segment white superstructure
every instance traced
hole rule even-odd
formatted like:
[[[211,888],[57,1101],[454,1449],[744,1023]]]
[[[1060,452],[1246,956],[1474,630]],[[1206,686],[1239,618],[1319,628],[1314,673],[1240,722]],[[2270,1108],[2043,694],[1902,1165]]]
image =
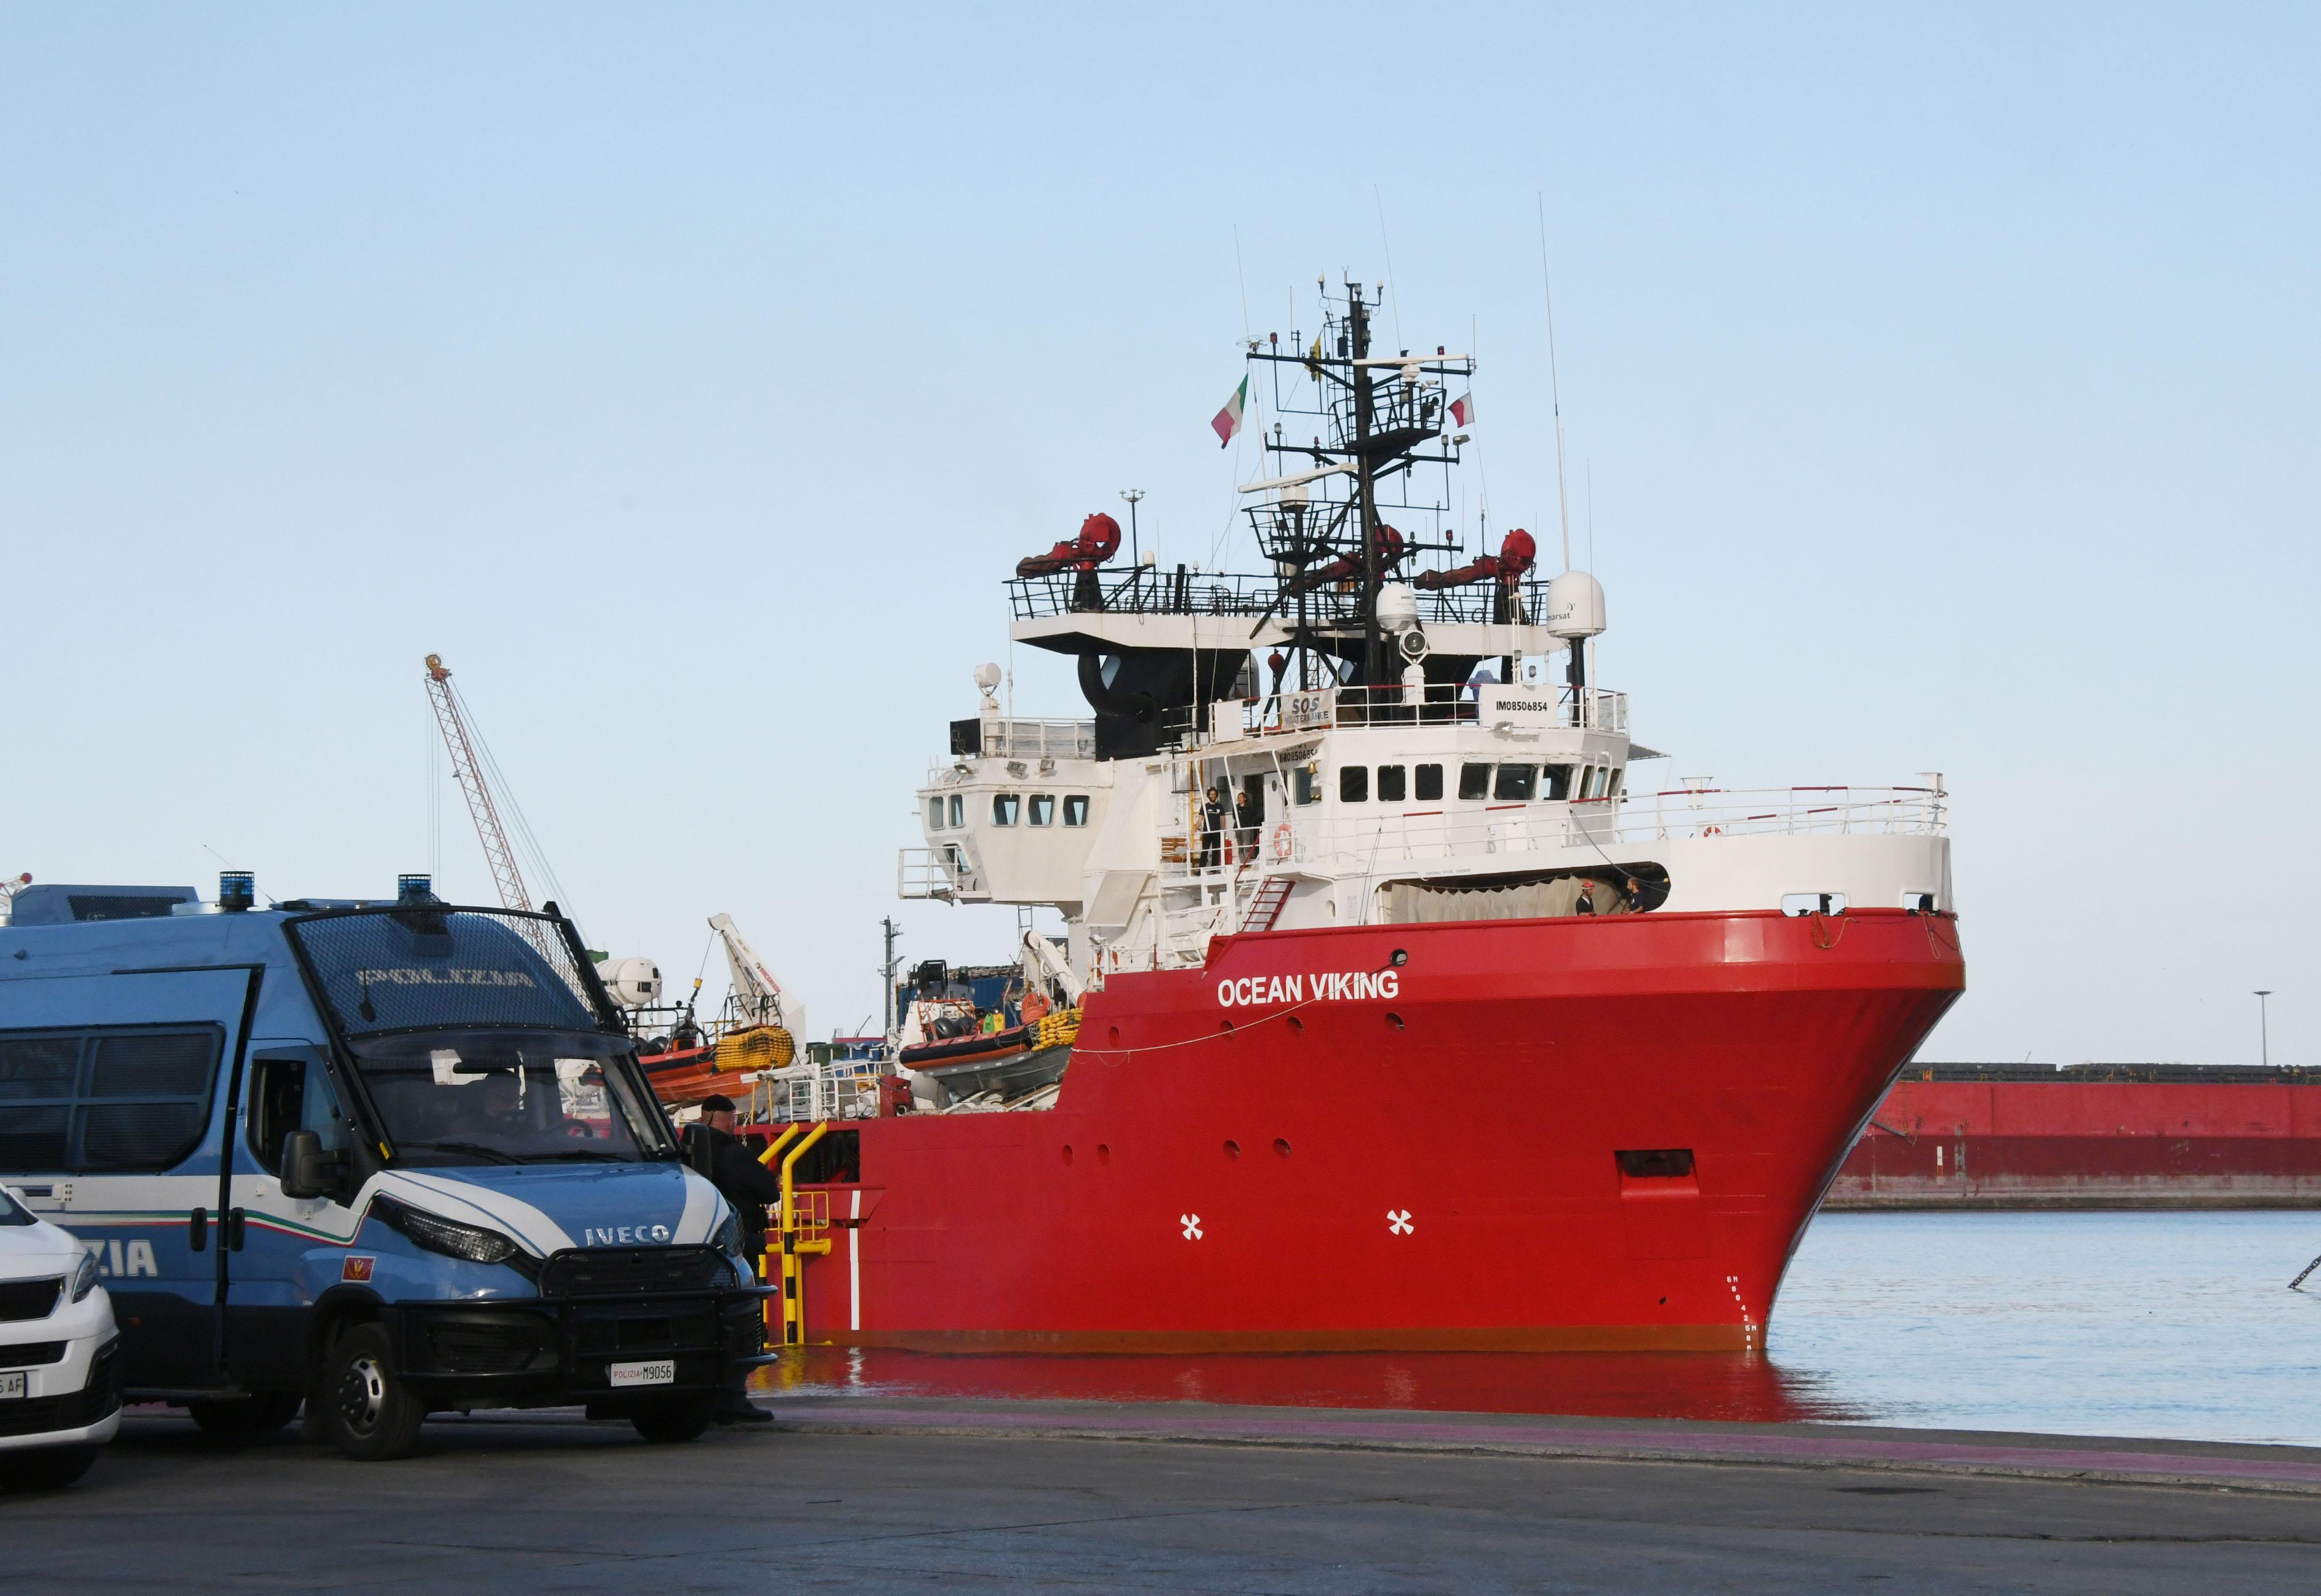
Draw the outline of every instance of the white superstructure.
[[[1596,639],[1607,627],[1604,590],[1587,571],[1539,579],[1534,540],[1520,528],[1469,560],[1449,485],[1473,410],[1446,385],[1472,380],[1471,357],[1372,352],[1372,300],[1354,281],[1324,296],[1322,332],[1248,340],[1252,371],[1273,376],[1268,475],[1242,487],[1264,569],[1242,576],[1160,569],[1148,558],[1115,567],[1122,530],[1107,514],[1090,514],[1077,538],[1020,562],[1011,589],[1014,641],[1074,657],[1091,720],[1019,720],[1001,711],[997,667],[978,670],[978,712],[951,724],[951,752],[916,795],[923,844],[902,851],[897,885],[905,897],[1055,907],[1065,918],[1071,976],[1089,986],[1114,972],[1194,966],[1217,937],[1327,926],[1706,910],[1834,913],[1853,909],[1952,910],[1940,777],[1910,786],[1722,791],[1706,781],[1638,783],[1631,765],[1661,757],[1631,742],[1626,695],[1595,686]],[[1315,417],[1312,444],[1289,435],[1281,416]]]

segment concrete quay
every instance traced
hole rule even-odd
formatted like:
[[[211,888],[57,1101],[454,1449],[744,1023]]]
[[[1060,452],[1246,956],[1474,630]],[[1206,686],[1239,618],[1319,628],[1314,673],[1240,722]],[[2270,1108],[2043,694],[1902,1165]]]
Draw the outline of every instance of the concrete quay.
[[[133,1410],[120,1438],[81,1485],[65,1492],[0,1499],[0,1535],[11,1592],[98,1591],[137,1582],[180,1590],[474,1588],[501,1591],[1030,1589],[1306,1591],[1777,1590],[2222,1591],[2321,1589],[2321,1450],[1880,1429],[1815,1424],[1737,1425],[1390,1411],[808,1395],[769,1400],[778,1423],[664,1448],[570,1411],[483,1415],[431,1424],[426,1453],[406,1463],[358,1466],[295,1438],[221,1442],[166,1410]]]

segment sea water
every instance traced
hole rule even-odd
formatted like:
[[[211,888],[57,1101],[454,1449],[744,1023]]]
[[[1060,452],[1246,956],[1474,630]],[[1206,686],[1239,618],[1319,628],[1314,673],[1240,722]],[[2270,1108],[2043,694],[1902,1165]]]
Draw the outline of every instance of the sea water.
[[[1750,1420],[1816,1420],[1915,1427],[2321,1445],[2321,1270],[2301,1292],[2285,1287],[2321,1249],[2321,1212],[1898,1213],[1825,1214],[1810,1227],[1785,1279],[1763,1354],[1365,1354],[1150,1356],[958,1356],[814,1348],[760,1377],[767,1389],[838,1393],[1213,1402]]]

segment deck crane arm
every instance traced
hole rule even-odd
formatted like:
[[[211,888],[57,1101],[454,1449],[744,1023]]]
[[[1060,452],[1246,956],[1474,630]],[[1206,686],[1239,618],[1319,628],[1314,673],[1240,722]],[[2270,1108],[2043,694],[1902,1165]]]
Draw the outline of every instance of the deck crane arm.
[[[528,911],[533,907],[485,777],[476,748],[451,682],[451,674],[437,654],[428,654],[425,658],[426,685],[460,785],[478,833],[504,909]]]
[[[730,914],[721,913],[711,918],[708,923],[722,943],[728,965],[733,1002],[744,1023],[779,1025],[803,1046],[806,1038],[804,1005],[782,985],[742,937]]]

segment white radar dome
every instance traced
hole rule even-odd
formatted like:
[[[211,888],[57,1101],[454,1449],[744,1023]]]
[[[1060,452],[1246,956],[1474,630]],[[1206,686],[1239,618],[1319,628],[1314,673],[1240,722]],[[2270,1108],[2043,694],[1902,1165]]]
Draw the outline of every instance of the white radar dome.
[[[606,959],[596,967],[599,975],[615,1003],[625,1008],[645,1007],[658,1002],[662,991],[661,976],[654,961],[642,956]]]
[[[1381,628],[1390,632],[1398,632],[1415,627],[1418,621],[1418,605],[1415,592],[1409,585],[1389,581],[1379,587],[1377,603],[1378,619]]]
[[[1605,596],[1600,584],[1588,572],[1568,571],[1548,582],[1541,622],[1553,637],[1568,640],[1592,638],[1606,630]]]

